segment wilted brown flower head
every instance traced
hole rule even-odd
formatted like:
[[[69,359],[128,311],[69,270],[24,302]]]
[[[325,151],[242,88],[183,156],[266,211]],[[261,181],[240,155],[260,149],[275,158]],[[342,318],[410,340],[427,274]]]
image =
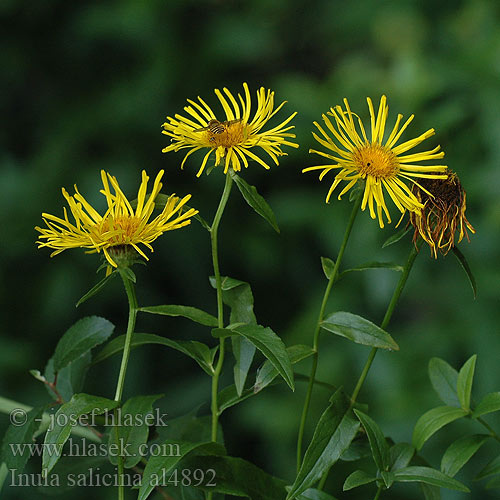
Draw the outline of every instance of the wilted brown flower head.
[[[423,190],[414,184],[412,191],[423,206],[420,216],[417,212],[410,212],[410,222],[415,228],[414,239],[415,244],[419,236],[429,244],[431,254],[435,259],[439,250],[444,256],[455,246],[455,235],[458,231],[458,244],[465,236],[469,242],[468,228],[474,234],[475,230],[465,216],[466,206],[466,193],[461,184],[458,175],[448,169],[448,179],[419,179],[419,183]]]

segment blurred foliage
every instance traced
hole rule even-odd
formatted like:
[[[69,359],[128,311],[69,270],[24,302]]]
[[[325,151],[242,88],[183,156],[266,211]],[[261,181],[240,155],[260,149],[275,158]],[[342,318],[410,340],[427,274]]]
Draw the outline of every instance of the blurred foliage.
[[[117,279],[98,296],[75,310],[77,300],[97,282],[98,257],[70,250],[52,260],[34,245],[41,212],[62,213],[61,185],[71,190],[73,183],[97,206],[100,168],[112,172],[130,196],[138,187],[141,168],[153,176],[160,169],[166,169],[164,192],[193,193],[192,203],[208,221],[213,216],[223,184],[220,170],[196,180],[198,162],[194,155],[180,172],[181,153],[161,154],[167,140],[160,132],[164,117],[182,111],[186,99],[199,95],[216,106],[213,88],[226,86],[237,93],[246,80],[254,93],[259,85],[276,90],[276,101],[287,100],[286,112],[299,111],[295,123],[299,147],[268,173],[254,162],[242,175],[264,195],[275,211],[282,232],[279,236],[234,193],[222,222],[220,240],[222,273],[251,283],[260,324],[273,326],[287,344],[308,343],[325,283],[319,256],[336,257],[350,208],[347,200],[324,205],[328,181],[319,184],[314,174],[302,175],[301,168],[315,163],[307,152],[313,145],[312,123],[345,96],[362,117],[367,115],[365,96],[388,95],[391,124],[398,112],[417,115],[407,134],[436,128],[435,142],[445,149],[447,162],[459,175],[468,195],[468,218],[477,230],[470,245],[461,244],[478,281],[478,298],[474,302],[467,280],[452,255],[434,260],[422,250],[389,330],[402,349],[397,353],[379,353],[361,396],[386,434],[398,441],[409,441],[417,417],[438,403],[427,376],[427,361],[437,355],[457,368],[475,352],[479,356],[474,390],[481,394],[500,389],[499,243],[500,239],[500,4],[494,0],[443,1],[387,0],[342,1],[258,0],[155,0],[61,1],[3,0],[0,4],[0,107],[4,126],[0,129],[1,279],[0,394],[29,405],[46,402],[46,390],[27,373],[30,368],[43,369],[61,334],[80,317],[94,313],[106,317],[123,333],[126,325],[126,297]],[[293,480],[296,432],[305,386],[299,382],[295,395],[280,385],[226,412],[222,418],[229,453],[249,459],[288,481]],[[159,239],[147,268],[137,268],[139,302],[144,305],[176,303],[196,306],[215,313],[215,295],[208,282],[211,268],[208,233],[197,224]],[[209,397],[209,379],[192,361],[176,352],[146,347],[133,352],[124,395],[167,393],[159,405],[173,418],[187,412]],[[398,276],[389,270],[352,273],[336,285],[329,309],[350,311],[380,322]],[[410,240],[381,250],[381,243],[394,232],[394,224],[381,231],[365,212],[359,217],[344,260],[345,267],[376,259],[404,263]],[[319,379],[352,389],[369,349],[326,335],[321,340]],[[138,330],[181,339],[207,340],[207,330],[180,319],[140,317]],[[494,499],[495,494],[470,481],[492,454],[485,446],[458,477],[472,489],[472,495],[444,491],[444,499]],[[117,358],[90,370],[87,391],[110,397],[116,380]],[[436,467],[446,446],[464,430],[453,425],[426,445],[422,454]],[[350,469],[340,462],[327,485],[340,498],[365,498],[366,489],[341,494],[341,486]],[[319,387],[314,394],[310,430],[325,406],[328,393]],[[421,498],[417,487],[397,486],[383,498]],[[114,498],[115,492],[93,489],[94,498]],[[25,490],[22,497],[43,498],[42,492]],[[7,490],[1,498],[18,499],[19,491]],[[86,491],[72,493],[74,500],[89,497]],[[7,416],[0,415],[1,427],[7,426]],[[298,369],[308,374],[307,360]],[[500,420],[488,418],[499,429]]]

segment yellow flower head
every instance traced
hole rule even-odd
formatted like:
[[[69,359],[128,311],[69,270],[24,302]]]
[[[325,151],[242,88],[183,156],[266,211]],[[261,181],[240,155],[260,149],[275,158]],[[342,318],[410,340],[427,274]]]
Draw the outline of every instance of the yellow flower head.
[[[423,205],[421,214],[410,213],[410,222],[415,227],[414,240],[415,244],[419,236],[429,244],[431,255],[436,259],[438,250],[445,256],[454,245],[456,232],[458,231],[458,244],[464,238],[464,234],[469,242],[468,228],[474,235],[475,231],[465,216],[466,206],[466,192],[462,187],[457,174],[450,171],[447,180],[431,179],[422,181],[422,186],[426,191],[414,186],[412,190]]]
[[[383,95],[376,115],[371,99],[367,98],[371,121],[371,139],[367,137],[364,126],[359,116],[351,111],[347,99],[344,99],[345,111],[338,105],[322,116],[327,130],[316,122],[313,122],[321,136],[313,132],[314,138],[330,152],[323,152],[312,149],[309,151],[333,161],[333,164],[314,166],[303,169],[303,172],[321,170],[320,181],[332,170],[339,170],[328,192],[326,199],[327,203],[338,184],[342,181],[348,182],[339,194],[338,199],[359,181],[364,181],[364,193],[361,207],[363,211],[367,204],[373,220],[378,216],[380,227],[384,227],[383,212],[390,224],[391,220],[384,197],[383,187],[402,214],[407,210],[418,213],[423,206],[407,186],[404,180],[417,184],[414,178],[446,179],[446,165],[417,165],[421,161],[441,159],[444,155],[439,146],[431,150],[412,154],[403,154],[435,134],[434,129],[430,129],[417,137],[397,145],[399,139],[414,117],[412,114],[400,128],[403,115],[399,114],[392,130],[384,142],[384,136],[388,112],[387,98]],[[329,117],[335,120],[335,126]],[[374,200],[376,205],[376,214],[374,207]]]
[[[91,250],[87,253],[99,252],[102,250],[109,264],[117,268],[116,258],[122,254],[124,249],[133,249],[148,261],[148,257],[138,245],[143,245],[153,251],[151,243],[166,231],[177,229],[190,224],[190,218],[199,212],[191,208],[182,214],[182,208],[192,195],[188,195],[181,199],[173,195],[169,197],[161,213],[152,220],[150,219],[155,206],[155,200],[162,186],[161,181],[164,171],[158,173],[149,197],[147,197],[147,186],[149,178],[143,170],[142,180],[137,197],[137,205],[134,209],[120,188],[116,178],[101,170],[103,188],[100,192],[105,196],[108,208],[102,217],[79,192],[75,184],[75,195],[71,197],[63,187],[62,192],[69,206],[74,222],[69,221],[67,209],[64,207],[64,219],[43,212],[42,217],[47,227],[43,228],[35,227],[39,234],[38,247],[47,247],[55,249],[51,257],[69,248],[86,248]]]
[[[278,125],[268,130],[262,130],[267,123],[282,107],[286,101],[274,109],[274,93],[261,87],[257,92],[257,110],[251,119],[251,99],[248,85],[244,83],[244,99],[238,92],[238,102],[228,88],[223,88],[223,93],[218,89],[214,89],[226,116],[223,120],[218,120],[212,109],[200,96],[198,102],[188,99],[189,106],[183,107],[188,117],[176,114],[174,118],[168,116],[161,132],[171,138],[171,144],[163,149],[162,152],[177,151],[185,148],[189,149],[182,162],[181,169],[191,153],[203,149],[208,149],[197,175],[201,175],[211,155],[215,152],[215,167],[224,160],[224,174],[231,168],[236,172],[241,170],[241,166],[248,167],[248,159],[258,161],[264,168],[269,169],[269,165],[251,150],[257,146],[263,149],[278,166],[278,157],[287,154],[281,151],[281,146],[299,147],[296,143],[291,142],[286,138],[295,138],[295,134],[287,132],[295,127],[288,124],[296,114],[295,112]]]

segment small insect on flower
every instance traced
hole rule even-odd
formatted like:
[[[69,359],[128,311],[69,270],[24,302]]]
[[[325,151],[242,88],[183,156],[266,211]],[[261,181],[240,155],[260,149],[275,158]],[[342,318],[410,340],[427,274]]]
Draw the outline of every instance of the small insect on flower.
[[[228,131],[229,127],[234,124],[241,122],[241,119],[234,120],[221,122],[215,119],[211,119],[206,127],[195,129],[194,132],[208,131],[210,135],[209,142],[216,142],[216,136],[224,133]]]
[[[328,203],[333,192],[340,182],[347,180],[347,184],[338,195],[338,199],[360,181],[364,189],[361,207],[363,211],[368,204],[371,218],[378,218],[380,228],[384,227],[383,212],[390,224],[391,218],[384,197],[384,188],[402,214],[407,210],[418,213],[423,206],[404,181],[408,181],[418,186],[417,178],[446,179],[446,165],[418,165],[422,161],[441,159],[444,155],[439,146],[431,150],[409,154],[404,154],[435,134],[434,129],[430,129],[417,137],[397,145],[399,139],[414,117],[412,114],[400,128],[403,115],[399,114],[392,130],[384,142],[385,130],[388,113],[387,96],[382,96],[377,114],[371,99],[367,98],[370,116],[371,138],[367,136],[362,120],[350,109],[348,101],[344,99],[345,110],[339,105],[332,107],[328,113],[322,115],[326,130],[319,123],[313,122],[320,135],[313,132],[313,136],[329,153],[312,149],[308,150],[332,161],[328,164],[304,168],[302,172],[321,170],[320,181],[332,170],[339,170],[327,194],[326,201]]]
[[[466,206],[466,193],[461,184],[458,176],[455,172],[449,171],[448,179],[425,179],[421,181],[422,187],[414,186],[412,190],[423,207],[420,214],[416,213],[410,213],[410,223],[415,227],[414,239],[415,244],[420,236],[430,247],[431,256],[437,258],[438,251],[445,255],[455,246],[455,236],[458,231],[458,239],[456,243],[460,243],[464,236],[469,240],[468,229],[474,234],[475,230],[465,216]]]
[[[295,127],[289,124],[296,114],[295,112],[279,124],[267,130],[262,129],[283,106],[285,101],[274,110],[274,93],[261,87],[257,92],[257,109],[251,119],[251,98],[248,85],[243,83],[244,97],[238,93],[236,98],[227,88],[223,88],[223,92],[215,88],[215,93],[218,98],[226,116],[226,120],[219,120],[210,106],[200,96],[197,101],[188,99],[189,106],[183,107],[188,117],[177,114],[173,117],[168,116],[161,132],[171,138],[171,144],[163,149],[163,153],[185,149],[189,149],[181,164],[181,169],[190,155],[199,150],[208,149],[197,174],[198,178],[204,170],[210,157],[215,151],[215,167],[224,162],[224,173],[227,174],[230,168],[236,172],[248,167],[248,160],[254,160],[268,170],[270,166],[253,151],[258,146],[278,165],[278,157],[287,154],[282,151],[281,146],[299,147],[296,143],[289,141],[296,136],[288,131]]]
[[[64,219],[47,213],[42,213],[46,228],[35,227],[39,233],[38,248],[45,247],[54,249],[50,257],[70,248],[88,248],[90,253],[102,251],[109,265],[115,267],[127,261],[134,260],[134,256],[141,255],[144,259],[149,260],[139,244],[153,251],[151,243],[165,232],[183,227],[191,223],[190,218],[199,212],[193,208],[182,211],[191,195],[187,195],[181,199],[173,195],[169,196],[162,211],[154,219],[150,220],[155,206],[155,201],[162,187],[161,180],[165,171],[161,170],[157,175],[151,192],[147,198],[148,177],[145,171],[142,172],[142,180],[137,197],[137,205],[135,210],[122,191],[116,178],[101,170],[101,176],[103,187],[100,191],[106,198],[107,208],[104,215],[100,215],[79,192],[75,184],[75,195],[71,196],[63,187],[62,192],[69,206],[74,222],[70,222],[66,208],[64,208]]]

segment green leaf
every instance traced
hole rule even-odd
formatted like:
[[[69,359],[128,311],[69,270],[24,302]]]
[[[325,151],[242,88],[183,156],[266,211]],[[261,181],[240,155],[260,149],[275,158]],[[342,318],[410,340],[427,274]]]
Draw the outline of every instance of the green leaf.
[[[421,482],[436,486],[463,492],[470,492],[470,490],[464,485],[458,481],[448,476],[437,470],[428,467],[416,466],[411,466],[394,472],[394,477],[396,482]]]
[[[130,267],[119,267],[118,270],[119,274],[121,275],[122,279],[126,279],[131,282],[135,284],[137,280],[137,279],[135,274]],[[136,260],[136,263],[141,262],[143,262],[139,260]]]
[[[470,459],[479,449],[490,436],[478,434],[476,435],[464,436],[450,445],[444,454],[441,461],[441,471],[451,477],[455,476],[457,473]]]
[[[67,330],[57,344],[54,356],[54,370],[57,372],[82,355],[87,351],[102,343],[110,337],[114,329],[114,325],[106,319],[95,316],[86,317],[78,321]]]
[[[335,312],[322,321],[321,327],[330,332],[343,337],[360,344],[374,347],[392,350],[399,350],[399,347],[389,334],[371,322],[360,316],[346,312]]]
[[[201,454],[210,455],[212,460],[214,455],[220,455],[225,453],[224,447],[219,444],[211,442],[199,443],[186,442],[169,440],[163,443],[163,447],[170,452],[156,456],[152,456],[148,461],[144,470],[141,486],[139,490],[138,500],[145,500],[157,485],[162,483],[165,477],[168,481],[169,474],[179,462],[182,459],[191,454]]]
[[[236,362],[233,368],[234,380],[238,395],[242,394],[248,373],[256,351],[256,347],[251,342],[244,338],[238,336],[234,336],[231,338],[232,344],[232,349]]]
[[[211,349],[204,344],[196,341],[174,341],[154,334],[140,333],[134,333],[132,337],[131,349],[142,345],[151,344],[161,345],[172,348],[179,351],[195,360],[208,375],[213,375],[214,370],[212,365],[216,349]],[[98,363],[123,350],[126,336],[122,335],[115,338],[111,341],[98,353],[93,362],[94,364]]]
[[[381,470],[380,475],[383,481],[385,488],[389,489],[392,485],[394,482],[394,476],[393,472],[389,471],[382,471]]]
[[[254,300],[250,285],[248,283],[228,277],[222,277],[221,282],[223,302],[230,307],[231,311],[230,316],[230,323],[257,324],[256,318],[253,311]],[[243,390],[252,361],[255,353],[255,347],[251,343],[240,337],[232,337],[232,346],[236,361],[233,370],[235,384],[240,395]],[[212,286],[216,289],[216,282],[214,277],[210,277],[210,281]]]
[[[229,408],[236,405],[249,398],[256,394],[251,387],[244,390],[241,394],[238,393],[235,385],[233,384],[221,390],[218,395],[218,408],[219,416],[224,411]]]
[[[276,232],[280,232],[274,213],[264,198],[258,193],[256,188],[250,185],[242,178],[231,172],[232,177],[246,202],[251,207],[271,225]]]
[[[206,312],[191,306],[171,305],[159,305],[157,306],[140,307],[138,310],[142,312],[168,316],[181,316],[208,327],[216,327],[218,323],[217,318]]]
[[[196,410],[176,418],[168,420],[168,425],[164,426],[157,426],[155,430],[158,436],[157,442],[174,441],[197,442],[207,442],[211,440],[211,429],[212,421],[210,415],[196,416]],[[221,426],[219,421],[217,437],[217,442],[223,445],[223,434]]]
[[[297,500],[336,500],[334,497],[320,490],[313,488],[309,488],[297,497]]]
[[[0,465],[0,493],[1,493],[5,480],[8,476],[9,474],[9,470],[5,462],[1,462]]]
[[[339,279],[346,274],[352,272],[356,271],[357,272],[372,269],[377,269],[382,268],[391,270],[399,272],[402,272],[404,268],[403,266],[394,263],[388,262],[379,262],[373,261],[375,262],[370,262],[362,264],[354,268],[348,269],[339,274]]]
[[[364,458],[371,457],[371,450],[368,442],[364,439],[358,438],[353,441],[350,445],[348,449],[341,455],[340,459],[343,461],[356,461]]]
[[[374,482],[377,478],[361,470],[356,470],[347,477],[344,483],[343,487],[343,491],[347,491],[354,488]]]
[[[89,366],[90,368],[92,356],[89,350],[60,370],[57,375],[56,388],[64,401],[69,401],[74,394],[82,390]],[[54,363],[53,358],[50,358],[45,369],[44,376],[48,383],[54,383],[55,379]],[[53,390],[46,385],[47,390],[50,396],[57,401],[57,396]]]
[[[474,299],[476,299],[477,295],[477,287],[475,278],[471,269],[465,257],[459,249],[453,245],[452,250],[455,256],[464,270],[468,278],[470,284],[472,288]]]
[[[479,480],[483,479],[492,475],[500,474],[500,455],[499,455],[488,463],[478,474],[475,478],[475,480]]]
[[[470,409],[470,404],[471,392],[477,355],[473,355],[463,366],[460,370],[458,375],[457,384],[457,392],[458,396],[461,406],[464,410],[469,411]]]
[[[499,489],[500,487],[500,476],[496,476],[489,481],[488,482],[485,487],[485,489],[489,490],[490,489]]]
[[[485,395],[478,405],[477,405],[472,414],[472,418],[477,418],[483,415],[490,413],[495,412],[500,410],[500,392],[488,393],[490,394]]]
[[[425,500],[441,500],[441,491],[439,487],[424,483],[420,483],[420,486],[425,498]]]
[[[192,471],[197,469],[205,472],[205,479],[198,488],[206,492],[218,493],[238,497],[245,497],[254,500],[277,500],[284,499],[286,492],[285,488],[286,484],[283,480],[270,475],[250,462],[240,458],[225,456],[191,456],[183,464],[183,468]],[[212,470],[213,480],[213,487],[206,484],[210,478],[207,471]]]
[[[457,388],[458,372],[442,359],[434,357],[430,360],[428,370],[431,383],[436,393],[444,403],[450,406],[461,406],[457,394]]]
[[[270,361],[266,360],[259,370],[258,370],[255,383],[252,390],[256,393],[268,386],[278,375],[278,371]],[[297,345],[286,348],[291,363],[294,364],[314,354],[314,350],[310,347],[305,345]]]
[[[322,268],[326,278],[330,280],[333,273],[335,265],[335,263],[332,259],[325,257],[321,257],[321,260]]]
[[[96,294],[113,278],[117,275],[117,272],[112,272],[112,273],[105,277],[101,280],[85,294],[80,298],[76,304],[76,307],[80,306],[83,303]]]
[[[400,241],[405,235],[411,231],[411,227],[407,227],[409,228],[404,228],[400,230],[396,233],[390,237],[383,243],[382,248],[384,248]]]
[[[367,434],[374,461],[379,471],[385,471],[389,469],[389,447],[383,434],[380,428],[373,419],[359,410],[353,409],[354,412],[360,421]]]
[[[23,415],[26,420],[24,424],[19,426],[9,425],[3,439],[1,453],[0,463],[5,462],[8,470],[16,470],[17,475],[22,472],[28,460],[31,456],[29,445],[33,442],[32,438],[37,429],[41,424],[44,407],[36,407]]]
[[[407,443],[399,443],[392,446],[390,450],[390,457],[391,471],[393,471],[407,467],[413,457],[415,452],[415,448],[411,445]]]
[[[153,403],[164,395],[143,396],[138,396],[128,399],[117,412],[117,425],[113,427],[109,435],[108,448],[109,461],[114,465],[118,465],[118,459],[121,450],[126,451],[124,458],[124,467],[131,468],[138,464],[142,460],[141,448],[148,440],[149,431],[148,420],[150,425],[155,424],[154,419],[152,419]]]
[[[330,398],[330,403],[322,415],[316,427],[311,441],[307,449],[300,469],[289,493],[286,499],[291,500],[315,484],[321,477],[339,458],[350,445],[356,434],[360,424],[346,413],[349,411],[349,399],[339,390]]]
[[[420,417],[415,426],[412,440],[413,446],[418,450],[420,450],[427,440],[436,432],[444,426],[454,421],[467,415],[467,412],[460,408],[445,406],[439,406],[428,411]]]
[[[45,476],[51,471],[61,456],[63,445],[66,442],[77,419],[84,415],[91,413],[94,415],[99,415],[113,409],[118,406],[118,402],[103,398],[82,393],[74,395],[70,401],[64,404],[59,408],[54,417],[54,425],[47,432],[45,437],[42,461],[42,475]]]
[[[264,354],[265,357],[270,361],[292,390],[294,390],[293,372],[289,356],[281,339],[269,327],[265,327],[258,325],[240,325],[231,327],[232,331],[245,338]]]

